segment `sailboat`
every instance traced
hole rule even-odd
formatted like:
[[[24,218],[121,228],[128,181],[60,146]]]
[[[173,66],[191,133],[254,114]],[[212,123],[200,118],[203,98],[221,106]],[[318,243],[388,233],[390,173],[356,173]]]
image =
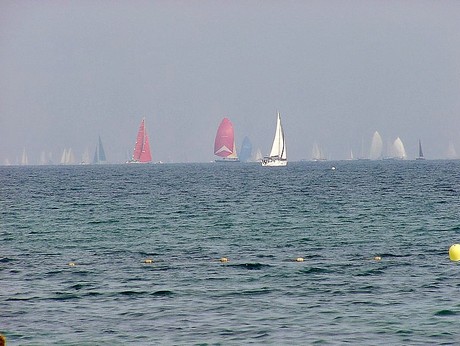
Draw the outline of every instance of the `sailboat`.
[[[377,160],[382,159],[382,152],[383,142],[381,137],[377,130],[375,132],[372,139],[370,154],[370,159],[373,160]]]
[[[96,147],[96,148],[93,160],[93,164],[103,164],[107,163],[107,161],[105,153],[100,136],[99,136],[98,140],[98,144]]]
[[[419,153],[417,158],[415,159],[418,160],[425,160],[425,159],[422,149],[421,141],[419,138]]]
[[[231,122],[228,118],[224,118],[221,122],[218,128],[215,139],[214,148],[214,154],[221,158],[214,161],[219,162],[240,162],[237,155],[235,142],[234,137],[234,131],[233,126]]]
[[[263,158],[261,162],[263,166],[287,166],[287,153],[286,148],[285,137],[281,122],[280,115],[277,111],[277,122],[275,134],[270,154],[269,156]]]
[[[29,164],[28,159],[27,152],[26,154],[26,150],[24,147],[21,159],[21,165],[27,165]]]
[[[312,161],[325,161],[326,159],[323,151],[320,147],[317,142],[314,142],[312,150]]]
[[[392,149],[392,158],[398,160],[403,160],[407,158],[407,154],[406,153],[405,148],[401,139],[399,138],[401,137],[397,137],[397,139],[393,142]]]
[[[148,136],[145,124],[145,118],[143,118],[138,131],[135,145],[132,158],[126,163],[148,163],[152,161],[151,153]]]
[[[61,158],[60,164],[65,165],[70,165],[75,164],[75,156],[72,150],[72,148],[68,148],[67,150],[66,147],[63,151]]]
[[[246,162],[249,161],[252,155],[252,145],[248,137],[246,136],[243,141],[240,151],[239,158],[242,162]]]

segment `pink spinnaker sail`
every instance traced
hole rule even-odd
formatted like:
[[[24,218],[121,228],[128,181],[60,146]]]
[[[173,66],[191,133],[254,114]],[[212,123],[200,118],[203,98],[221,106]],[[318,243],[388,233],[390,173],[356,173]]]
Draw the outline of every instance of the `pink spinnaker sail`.
[[[224,118],[220,124],[215,138],[214,150],[214,154],[221,157],[237,157],[235,148],[234,135],[234,131],[233,126],[231,122],[228,118]]]
[[[151,153],[148,136],[146,129],[145,122],[145,117],[141,122],[138,132],[135,147],[134,149],[132,161],[136,162],[145,163],[152,161]]]

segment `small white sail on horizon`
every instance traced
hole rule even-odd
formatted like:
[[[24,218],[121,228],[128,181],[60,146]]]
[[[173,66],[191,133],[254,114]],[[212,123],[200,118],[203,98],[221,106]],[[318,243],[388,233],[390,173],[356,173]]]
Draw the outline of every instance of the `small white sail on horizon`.
[[[449,144],[447,151],[447,158],[450,159],[456,159],[458,158],[456,150],[454,145],[452,141],[450,141]]]
[[[28,165],[28,157],[26,151],[26,150],[24,147],[21,159],[21,165]]]
[[[257,162],[261,162],[263,158],[263,156],[260,148],[258,148],[255,155],[255,161]]]
[[[312,152],[312,160],[315,161],[325,161],[326,159],[324,152],[317,142],[315,141],[313,145]]]
[[[68,165],[75,164],[75,156],[71,148],[64,148],[63,152],[61,157],[60,164],[64,165]]]
[[[393,142],[392,149],[392,157],[396,159],[401,159],[403,160],[407,158],[407,157],[404,145],[400,137],[396,137],[398,138]]]
[[[422,148],[421,140],[419,138],[418,145],[418,158],[417,156],[416,160],[425,160],[424,154]]]
[[[371,145],[370,156],[369,158],[372,160],[377,160],[382,158],[382,154],[383,142],[381,137],[377,130],[375,131],[373,136]]]

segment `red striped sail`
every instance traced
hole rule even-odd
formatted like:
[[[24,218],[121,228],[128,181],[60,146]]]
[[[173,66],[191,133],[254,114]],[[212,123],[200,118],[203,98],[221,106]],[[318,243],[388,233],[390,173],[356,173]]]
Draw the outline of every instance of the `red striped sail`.
[[[145,117],[141,122],[138,132],[135,146],[133,154],[133,158],[132,161],[137,162],[144,163],[151,162],[152,160],[149,142],[145,124]]]
[[[233,126],[231,122],[228,118],[224,118],[220,124],[215,138],[214,149],[214,154],[221,157],[231,157],[236,156],[234,141],[234,133]]]

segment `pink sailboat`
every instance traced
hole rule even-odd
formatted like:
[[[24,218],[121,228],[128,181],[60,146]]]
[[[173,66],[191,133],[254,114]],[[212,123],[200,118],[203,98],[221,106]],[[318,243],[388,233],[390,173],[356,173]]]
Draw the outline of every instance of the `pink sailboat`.
[[[234,137],[234,131],[233,126],[231,122],[228,118],[224,118],[220,124],[216,134],[214,146],[214,154],[220,157],[220,159],[216,159],[216,162],[240,162],[237,155]]]
[[[148,136],[145,124],[145,118],[143,118],[140,125],[137,135],[136,143],[134,149],[132,159],[127,162],[129,163],[151,163],[152,159]]]

